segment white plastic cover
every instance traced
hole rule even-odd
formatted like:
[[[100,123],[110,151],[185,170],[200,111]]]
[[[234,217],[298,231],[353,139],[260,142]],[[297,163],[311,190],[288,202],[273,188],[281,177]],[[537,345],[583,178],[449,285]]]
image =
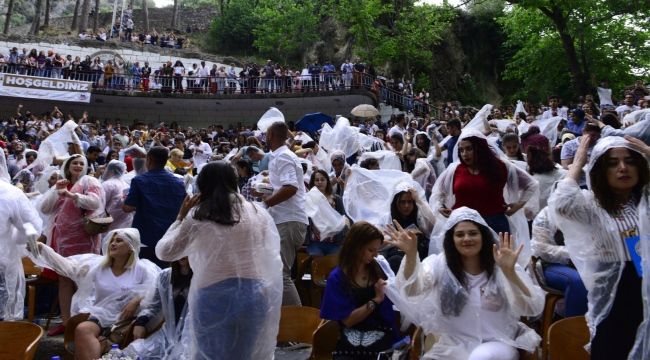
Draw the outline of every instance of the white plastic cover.
[[[360,157],[358,162],[360,163],[364,160],[369,158],[373,158],[378,160],[379,165],[380,169],[385,170],[396,170],[401,171],[402,169],[401,161],[394,151],[386,150],[378,150],[380,151],[368,152],[364,152]]]
[[[331,237],[339,233],[345,226],[345,216],[338,213],[330,204],[326,197],[315,186],[311,190],[306,193],[305,202],[305,209],[308,217],[312,220],[313,224],[320,233],[323,239]]]
[[[109,226],[109,230],[131,227],[134,213],[125,213],[122,209],[123,204],[130,187],[122,178],[126,172],[126,164],[118,160],[111,160],[107,165],[102,177],[103,182],[101,184],[104,191],[106,202],[105,207],[106,211],[113,219],[113,223]]]
[[[349,124],[349,120],[343,117],[338,118],[334,128],[331,128],[328,124],[324,124],[321,133],[319,141],[319,146],[330,153],[333,151],[338,150],[343,151],[347,158],[357,153],[360,149],[358,129],[356,132]]]
[[[625,115],[622,121],[622,124],[626,127],[636,124],[636,123],[645,119],[649,116],[650,116],[650,109],[647,108],[634,111]]]
[[[534,220],[532,226],[531,248],[534,255],[550,263],[567,264],[570,262],[570,257],[566,246],[556,244],[554,236],[558,230],[556,222],[553,216],[553,212],[549,211],[549,207],[544,207],[537,215]]]
[[[272,124],[276,122],[286,122],[283,114],[278,108],[272,107],[266,111],[258,121],[257,124],[258,129],[262,132],[265,133]]]
[[[6,321],[23,319],[25,292],[25,279],[21,259],[25,254],[25,245],[28,239],[23,224],[32,224],[35,230],[40,234],[42,222],[36,210],[22,191],[6,182],[0,181],[0,224],[0,233],[4,235],[0,237],[0,285],[0,318]]]
[[[56,131],[43,140],[39,146],[38,155],[34,162],[27,167],[29,169],[33,168],[39,165],[43,168],[51,165],[54,159],[69,155],[68,150],[68,143],[73,143],[81,145],[81,143],[75,131],[78,125],[72,120],[68,120]]]
[[[7,163],[4,151],[3,150],[1,155],[0,153],[0,181],[6,181],[4,182],[9,183],[11,182],[11,178],[8,170]]]
[[[493,307],[493,313],[482,317],[481,312],[476,312],[467,305],[469,293],[448,268],[444,252],[436,255],[431,255],[421,262],[417,256],[415,271],[407,280],[404,276],[405,259],[403,260],[397,276],[388,280],[387,295],[407,320],[423,328],[425,334],[432,333],[441,336],[423,358],[447,360],[467,359],[472,350],[485,341],[496,341],[531,352],[535,350],[540,341],[539,335],[518,320],[523,316],[537,316],[544,309],[544,292],[531,279],[519,265],[515,265],[515,270],[519,278],[530,292],[532,296],[527,296],[514,284],[508,281],[499,267],[495,266],[493,275],[489,279],[487,285],[481,289],[483,296],[480,303]],[[444,229],[451,229],[460,221],[470,220],[486,226],[485,222],[476,211],[466,208],[460,208],[453,211]],[[473,324],[482,324],[481,329],[487,329],[488,333],[480,331],[467,331]],[[459,313],[455,314],[452,308],[458,304],[466,304],[460,306]],[[498,244],[498,238],[494,238],[494,242]]]
[[[588,292],[588,311],[586,316],[591,338],[595,336],[597,326],[609,314],[614,298],[611,294],[615,294],[625,264],[626,252],[618,231],[610,229],[618,229],[615,220],[598,203],[591,191],[581,189],[573,179],[566,178],[559,182],[549,201],[549,207],[565,237],[565,243],[572,261],[579,273]],[[637,208],[639,218],[637,222],[639,233],[643,271],[650,269],[650,213],[650,186],[646,185],[642,190],[640,202]],[[635,347],[627,359],[646,359],[650,357],[650,325],[648,312],[644,310],[644,319],[637,332]],[[596,160],[612,148],[623,147],[636,152],[629,142],[619,137],[608,137],[600,140],[593,149],[587,169],[592,168]],[[649,307],[650,287],[647,276],[643,276],[642,293],[645,309]],[[590,187],[590,179],[586,182]]]
[[[107,255],[107,249],[110,241],[116,233],[126,241],[132,251],[138,254],[140,246],[140,236],[138,230],[133,228],[125,228],[111,231],[107,233],[102,242],[102,250],[105,255],[89,254],[75,255],[66,258],[58,254],[51,248],[45,245],[41,245],[41,256],[32,260],[38,265],[50,268],[60,275],[67,277],[74,281],[78,288],[72,299],[71,314],[88,313],[93,317],[97,319],[102,327],[108,327],[118,321],[126,304],[136,296],[145,297],[155,288],[154,280],[161,268],[146,259],[136,259],[130,271],[136,272],[142,276],[141,281],[127,288],[123,288],[102,298],[96,296],[96,287],[106,285],[96,284],[98,271],[106,269]]]
[[[266,210],[257,205],[247,201],[240,195],[232,194],[240,198],[239,222],[232,226],[224,226],[211,221],[200,221],[193,218],[197,207],[192,208],[184,220],[174,222],[156,246],[156,256],[163,261],[175,261],[187,255],[193,274],[189,297],[189,311],[193,319],[191,327],[192,348],[191,353],[192,358],[210,359],[214,357],[209,353],[201,353],[201,349],[223,348],[226,344],[213,343],[202,343],[214,334],[233,331],[233,323],[239,323],[243,326],[252,326],[259,330],[256,335],[234,335],[251,337],[236,340],[250,344],[251,359],[273,359],[279,323],[283,289],[282,280],[282,264],[280,256],[280,238],[273,220]],[[206,293],[213,294],[223,286],[230,288],[227,295],[230,299],[239,295],[239,300],[235,300],[212,307],[206,305],[211,299],[206,299]],[[249,311],[264,312],[254,323],[241,322],[241,302],[254,302]],[[198,347],[197,340],[202,338],[202,342]],[[254,284],[254,291],[249,287],[250,283]]]
[[[472,129],[477,130],[483,133],[486,131],[486,126],[487,118],[491,113],[493,105],[489,104],[486,104],[479,110],[471,121],[465,125],[463,129]]]
[[[517,117],[519,113],[523,113],[526,115],[528,115],[527,111],[526,111],[523,103],[521,100],[517,100],[517,101],[514,113],[515,117]]]
[[[558,125],[562,120],[567,120],[562,116],[557,116],[544,119],[539,119],[532,122],[531,125],[535,125],[540,129],[540,133],[548,139],[550,144],[550,148],[553,148],[557,142],[558,137],[558,133],[557,129]]]
[[[346,189],[343,195],[343,202],[347,214],[354,222],[361,221],[366,221],[376,226],[381,227],[390,224],[390,206],[392,199],[388,194],[393,194],[397,186],[401,183],[407,184],[416,189],[422,198],[424,198],[424,191],[420,185],[411,178],[410,174],[395,170],[368,170],[354,165],[351,169],[351,173],[347,180]]]
[[[189,317],[187,303],[183,308],[178,323],[174,322],[176,318],[173,288],[171,282],[171,268],[166,268],[159,273],[155,282],[156,289],[145,298],[141,304],[141,310],[138,316],[147,316],[151,319],[157,320],[161,318],[165,320],[162,328],[145,339],[139,339],[132,342],[128,347],[122,350],[133,358],[138,357],[142,359],[155,360],[177,359],[181,360],[190,359],[190,344]]]

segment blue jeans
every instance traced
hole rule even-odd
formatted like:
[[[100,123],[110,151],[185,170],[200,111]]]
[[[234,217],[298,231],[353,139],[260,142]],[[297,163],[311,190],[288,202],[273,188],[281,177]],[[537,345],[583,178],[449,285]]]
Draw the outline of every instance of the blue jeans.
[[[309,255],[314,256],[324,256],[334,254],[339,252],[341,248],[341,244],[332,243],[318,242],[312,241],[314,242],[309,243],[307,250],[308,250]]]
[[[260,332],[266,320],[268,309],[268,301],[265,296],[265,288],[263,282],[255,279],[237,278],[231,278],[198,290],[191,305],[192,317],[192,328],[196,344],[197,353],[193,355],[193,359],[204,359],[209,360],[232,359],[252,360],[254,345]]]
[[[544,269],[544,275],[548,286],[554,289],[564,291],[565,301],[565,317],[578,316],[584,315],[587,311],[587,291],[576,269],[565,265],[557,264],[549,264]]]
[[[509,222],[507,216],[503,213],[490,216],[482,216],[490,228],[496,232],[497,234],[501,232],[510,232]]]

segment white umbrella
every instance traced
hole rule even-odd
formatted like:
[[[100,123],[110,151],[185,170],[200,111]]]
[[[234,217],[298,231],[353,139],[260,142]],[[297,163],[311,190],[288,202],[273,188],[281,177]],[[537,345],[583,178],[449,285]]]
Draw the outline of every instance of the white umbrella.
[[[351,114],[357,117],[364,117],[362,118],[371,117],[375,117],[379,115],[379,111],[373,106],[369,104],[361,104],[363,105],[359,105],[352,109]]]

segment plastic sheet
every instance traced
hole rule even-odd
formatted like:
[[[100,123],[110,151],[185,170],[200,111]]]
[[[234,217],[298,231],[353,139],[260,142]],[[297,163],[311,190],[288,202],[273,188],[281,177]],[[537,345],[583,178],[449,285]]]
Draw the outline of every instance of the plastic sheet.
[[[262,132],[265,133],[272,124],[276,122],[286,122],[283,114],[278,108],[272,107],[266,111],[258,121],[257,124],[258,129]]]
[[[626,114],[622,120],[622,123],[624,127],[628,127],[633,125],[640,121],[647,120],[649,119],[650,115],[650,109],[645,108],[647,109],[642,109],[634,111],[630,113]]]
[[[557,116],[544,119],[535,120],[531,125],[535,125],[540,129],[540,133],[545,136],[549,140],[550,148],[553,148],[557,142],[558,137],[558,133],[557,129],[558,125],[562,120],[567,120],[562,116]]]
[[[526,115],[528,115],[527,111],[526,111],[523,103],[521,100],[517,100],[517,101],[514,113],[515,117],[517,117],[519,113],[523,113]]]
[[[138,255],[140,246],[140,237],[137,229],[128,228],[115,230],[108,233],[102,242],[102,248],[104,255],[89,254],[75,255],[66,258],[58,254],[51,248],[47,246],[41,246],[41,256],[34,259],[36,264],[45,267],[51,268],[60,275],[67,277],[74,281],[78,288],[72,299],[71,314],[88,313],[93,317],[97,319],[102,327],[109,327],[120,319],[121,313],[125,306],[136,296],[145,297],[154,289],[154,280],[160,269],[150,261],[142,259],[136,259],[130,270],[123,274],[122,280],[131,279],[131,284],[116,291],[100,296],[96,289],[108,287],[115,284],[97,284],[99,273],[110,269],[106,264],[108,260],[107,250],[110,240],[117,233],[132,249]]]
[[[0,181],[6,181],[4,182],[9,183],[11,182],[11,178],[8,170],[7,163],[4,151],[2,151],[2,153],[0,157]]]
[[[579,273],[588,292],[588,301],[587,324],[590,330],[591,340],[595,336],[597,327],[609,314],[614,298],[611,294],[615,293],[625,264],[626,252],[615,221],[599,204],[590,190],[581,190],[574,179],[566,178],[559,182],[549,201],[549,207],[559,227],[565,235],[565,243],[572,261]],[[648,242],[650,238],[650,227],[648,221],[648,209],[650,209],[650,186],[646,185],[642,190],[639,204],[637,208],[639,218],[637,222],[639,232],[643,270],[650,269]],[[635,347],[627,359],[646,359],[650,357],[650,333],[649,314],[645,310],[643,322],[637,332]],[[610,149],[621,147],[634,151],[629,142],[619,137],[608,137],[600,140],[593,148],[588,166],[587,174],[598,159]],[[648,277],[644,276],[642,286],[642,295],[647,310],[650,292]],[[591,186],[590,178],[586,185]]]
[[[75,131],[78,125],[72,120],[68,120],[55,132],[42,141],[39,146],[38,155],[34,162],[27,167],[28,170],[39,165],[43,167],[43,168],[49,166],[55,158],[61,158],[69,155],[68,150],[68,143],[82,144]]]
[[[333,151],[338,150],[343,151],[347,157],[354,156],[360,148],[358,131],[355,131],[349,124],[349,120],[343,117],[340,117],[332,129],[328,124],[324,124],[319,141],[319,146],[330,153]]]
[[[532,229],[531,246],[533,254],[547,262],[561,264],[568,264],[571,260],[566,246],[557,244],[554,237],[558,229],[552,211],[549,211],[548,207],[544,207],[537,215],[533,222]]]
[[[330,204],[326,197],[314,186],[311,190],[306,193],[305,209],[308,217],[311,218],[313,224],[320,233],[321,238],[326,239],[338,234],[345,226],[345,216],[338,213]]]
[[[407,184],[416,189],[422,198],[424,198],[424,191],[419,184],[412,180],[410,174],[395,170],[368,170],[355,166],[351,168],[351,173],[347,180],[346,189],[343,196],[343,202],[348,216],[355,222],[362,221],[366,221],[376,226],[381,227],[391,223],[390,216],[390,205],[392,198],[386,194],[393,194],[396,188],[400,183]]]
[[[515,272],[532,295],[528,298],[517,286],[508,281],[499,267],[495,266],[493,275],[489,278],[487,284],[481,288],[481,303],[490,306],[492,310],[480,310],[468,301],[469,293],[448,268],[445,253],[435,255],[431,255],[422,262],[416,256],[416,265],[414,273],[408,279],[404,277],[405,260],[403,260],[397,276],[388,280],[387,295],[407,320],[423,328],[424,333],[440,335],[439,339],[425,355],[426,359],[452,360],[467,359],[473,349],[488,339],[532,352],[540,342],[540,337],[531,329],[518,321],[521,316],[537,316],[544,308],[544,293],[531,279],[519,265],[515,265]],[[486,226],[485,222],[477,212],[467,208],[460,208],[453,211],[444,229],[451,229],[460,221],[469,220]],[[481,324],[481,331],[468,331],[471,324]],[[496,237],[493,242],[498,243]]]
[[[162,328],[145,339],[139,339],[134,341],[122,351],[134,358],[138,357],[142,359],[153,360],[180,359],[178,360],[190,359],[190,332],[189,317],[187,303],[184,307],[177,323],[175,321],[176,317],[173,288],[171,282],[171,268],[166,268],[159,273],[155,282],[157,288],[145,298],[141,304],[141,310],[138,316],[146,316],[156,321],[165,319]]]
[[[109,230],[131,227],[134,213],[125,213],[122,209],[126,196],[129,190],[129,186],[122,178],[126,172],[126,164],[117,160],[111,160],[107,165],[102,177],[103,181],[101,185],[104,191],[106,201],[105,208],[106,212],[113,218],[113,223],[109,226]]]
[[[394,151],[386,150],[378,150],[380,151],[368,152],[364,152],[360,157],[358,162],[360,163],[364,160],[369,158],[373,158],[378,160],[379,165],[380,169],[385,170],[396,170],[401,171],[402,168],[400,160]]]
[[[40,174],[39,178],[37,179],[34,187],[36,191],[40,192],[42,194],[46,193],[50,189],[49,180],[51,176],[56,173],[60,178],[60,170],[58,166],[49,166],[43,170]]]
[[[0,181],[0,196],[3,205],[0,209],[1,218],[0,225],[0,231],[3,235],[0,239],[0,277],[0,319],[9,321],[23,319],[25,293],[25,279],[21,259],[25,254],[25,245],[28,241],[24,224],[31,224],[38,234],[41,230],[42,222],[36,210],[24,194],[17,188],[4,181]]]
[[[68,191],[78,195],[77,199],[60,196],[55,186],[49,189],[45,194],[40,210],[45,214],[53,217],[52,223],[51,240],[55,246],[55,250],[63,256],[67,256],[90,252],[99,253],[100,247],[98,235],[88,235],[83,228],[83,216],[96,217],[104,215],[105,197],[103,188],[97,179],[84,174]],[[85,162],[85,156],[79,157]],[[62,167],[64,170],[66,162]]]
[[[156,255],[163,261],[174,261],[188,255],[193,274],[189,297],[189,311],[192,317],[191,331],[192,345],[191,355],[193,359],[208,359],[221,358],[215,353],[225,352],[231,355],[236,351],[239,359],[272,359],[276,343],[283,290],[280,251],[280,238],[273,220],[266,210],[257,205],[246,201],[241,195],[231,194],[239,199],[239,222],[231,226],[221,225],[209,220],[202,221],[194,219],[196,207],[191,210],[184,220],[174,222],[156,246]],[[231,347],[244,345],[245,349]]]
[[[465,125],[463,129],[472,129],[480,131],[480,132],[484,133],[488,130],[486,128],[487,118],[491,113],[493,105],[489,104],[486,104],[479,110],[471,121]]]

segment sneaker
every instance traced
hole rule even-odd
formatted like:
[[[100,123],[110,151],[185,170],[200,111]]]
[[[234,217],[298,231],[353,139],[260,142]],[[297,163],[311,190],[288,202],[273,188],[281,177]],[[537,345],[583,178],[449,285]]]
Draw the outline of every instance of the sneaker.
[[[280,349],[286,351],[291,351],[309,347],[311,345],[297,342],[279,342],[275,345]]]
[[[62,324],[60,324],[48,330],[47,335],[51,337],[56,336],[63,334],[65,330],[65,326]]]

